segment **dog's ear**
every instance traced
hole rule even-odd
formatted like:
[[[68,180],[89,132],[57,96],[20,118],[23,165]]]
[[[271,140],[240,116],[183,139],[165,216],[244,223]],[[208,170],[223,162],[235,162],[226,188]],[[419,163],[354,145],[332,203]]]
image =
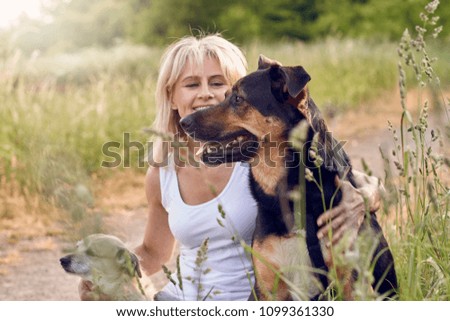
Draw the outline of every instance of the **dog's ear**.
[[[135,254],[134,254],[130,252],[126,249],[122,248],[117,251],[116,258],[118,263],[127,273],[129,275],[133,277],[137,274],[141,279],[142,275],[142,274],[140,270],[139,261]]]
[[[311,78],[304,68],[300,66],[294,67],[281,67],[281,69],[284,73],[286,78],[286,89],[290,96],[294,98],[297,97],[311,79]]]
[[[273,60],[264,56],[265,55],[260,54],[259,56],[258,63],[258,70],[265,69],[266,69],[272,66],[281,66],[281,63],[275,60]]]
[[[129,253],[131,254],[131,260],[134,267],[134,269],[139,278],[142,278],[142,274],[140,269],[139,260],[137,256],[133,253]]]
[[[271,91],[273,95],[279,102],[284,103],[289,97],[287,91],[287,87],[286,83],[287,75],[281,68],[281,66],[276,65],[272,65],[269,69],[269,75],[271,86]]]
[[[305,87],[311,78],[304,68],[300,66],[294,67],[284,67],[276,65],[272,65],[269,70],[269,73],[272,85],[272,91],[277,99],[281,101],[287,101],[288,95],[294,98],[298,96]]]

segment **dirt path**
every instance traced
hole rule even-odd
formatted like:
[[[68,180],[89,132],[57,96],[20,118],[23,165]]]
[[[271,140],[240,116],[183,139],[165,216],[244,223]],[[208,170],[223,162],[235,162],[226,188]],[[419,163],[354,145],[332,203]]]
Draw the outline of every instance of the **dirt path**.
[[[64,250],[72,245],[61,242],[58,238],[37,237],[30,240],[21,240],[11,247],[0,247],[0,300],[78,300],[77,286],[79,281],[77,277],[65,273],[59,264],[59,258],[64,255]],[[392,137],[387,128],[387,119],[398,123],[400,113],[397,106],[394,111],[386,106],[385,102],[380,102],[376,114],[364,109],[357,113],[349,113],[329,121],[329,125],[339,139],[347,141],[345,148],[351,157],[355,167],[361,169],[361,157],[365,160],[376,176],[383,177],[383,170],[379,147],[385,150],[390,150],[392,145]],[[116,226],[110,231],[123,239],[132,249],[140,242],[144,232],[146,217],[145,206],[136,206],[104,218],[108,226]],[[144,283],[148,296],[152,294],[154,290],[160,288],[166,281],[162,273],[150,278],[145,278]],[[5,255],[14,256],[10,261],[3,259]],[[0,244],[3,244],[2,235],[0,230]],[[136,189],[133,193],[141,193]],[[124,196],[125,202],[128,197]]]

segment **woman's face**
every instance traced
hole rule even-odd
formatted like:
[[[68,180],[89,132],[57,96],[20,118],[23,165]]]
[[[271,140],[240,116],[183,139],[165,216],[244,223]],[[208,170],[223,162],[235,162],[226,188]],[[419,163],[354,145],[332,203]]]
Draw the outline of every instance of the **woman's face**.
[[[181,118],[185,117],[199,108],[212,105],[217,104],[224,100],[226,91],[231,87],[223,73],[219,63],[216,58],[205,57],[203,65],[199,66],[192,65],[188,62],[185,66],[179,78],[174,86],[172,97],[172,108],[178,111]]]

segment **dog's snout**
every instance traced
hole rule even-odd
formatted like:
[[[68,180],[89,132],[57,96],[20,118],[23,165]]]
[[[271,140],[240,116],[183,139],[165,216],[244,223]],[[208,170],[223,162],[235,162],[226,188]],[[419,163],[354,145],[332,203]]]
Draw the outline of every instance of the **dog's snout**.
[[[180,120],[180,124],[184,131],[189,132],[193,125],[193,121],[192,117],[188,116],[185,117],[184,117]]]

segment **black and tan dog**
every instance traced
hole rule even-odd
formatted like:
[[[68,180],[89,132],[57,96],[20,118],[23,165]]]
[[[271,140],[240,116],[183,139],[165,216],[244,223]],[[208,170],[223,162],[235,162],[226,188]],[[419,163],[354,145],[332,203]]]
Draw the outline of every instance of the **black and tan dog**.
[[[203,162],[211,164],[241,161],[249,162],[251,167],[250,182],[252,193],[258,204],[258,214],[252,246],[255,271],[257,279],[255,290],[258,299],[288,300],[293,299],[319,299],[329,286],[328,271],[334,268],[331,254],[317,238],[318,227],[316,220],[325,211],[324,204],[329,208],[338,205],[342,196],[341,190],[336,187],[336,177],[353,182],[353,175],[348,157],[327,132],[326,125],[309,94],[307,87],[310,77],[302,66],[284,67],[276,62],[261,56],[259,62],[258,70],[240,79],[232,88],[222,103],[196,112],[182,119],[180,123],[186,133],[196,139],[208,142],[202,152]],[[373,271],[373,288],[380,294],[388,298],[394,297],[397,289],[397,282],[393,258],[374,213],[370,213],[359,231],[372,231],[373,243],[377,245],[372,257]],[[294,222],[294,203],[290,197],[292,191],[298,189],[305,176],[304,167],[314,179],[305,180],[306,216],[305,229],[299,230]],[[289,143],[291,132],[303,121],[308,124],[302,152]],[[355,279],[355,273],[341,271],[340,276],[348,289],[344,299],[351,299],[351,281]],[[311,151],[311,146],[315,139],[318,147],[315,157]],[[318,155],[323,160],[317,167]],[[321,191],[314,181],[321,182]]]

